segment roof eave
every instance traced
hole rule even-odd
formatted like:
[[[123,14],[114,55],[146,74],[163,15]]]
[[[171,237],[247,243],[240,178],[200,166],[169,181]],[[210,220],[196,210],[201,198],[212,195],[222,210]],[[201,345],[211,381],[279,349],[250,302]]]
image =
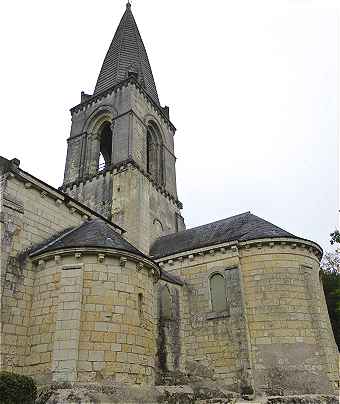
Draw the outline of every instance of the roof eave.
[[[160,276],[161,269],[157,263],[145,255],[141,253],[142,254],[133,253],[123,249],[118,249],[103,247],[91,247],[70,246],[66,247],[61,247],[53,249],[46,251],[41,251],[35,252],[29,255],[33,263],[46,260],[52,256],[61,255],[68,255],[78,253],[82,253],[87,255],[91,254],[95,254],[99,253],[119,257],[123,256],[137,262],[142,262],[157,270]]]
[[[315,242],[310,240],[297,237],[264,237],[262,238],[256,238],[248,240],[242,241],[237,240],[220,243],[207,244],[191,250],[184,250],[171,252],[166,255],[156,255],[151,257],[157,262],[160,262],[166,260],[171,260],[185,255],[203,253],[211,250],[223,248],[229,248],[235,246],[241,248],[251,244],[264,244],[273,242],[295,244],[300,244],[316,250],[319,260],[323,255],[323,250],[321,246]]]

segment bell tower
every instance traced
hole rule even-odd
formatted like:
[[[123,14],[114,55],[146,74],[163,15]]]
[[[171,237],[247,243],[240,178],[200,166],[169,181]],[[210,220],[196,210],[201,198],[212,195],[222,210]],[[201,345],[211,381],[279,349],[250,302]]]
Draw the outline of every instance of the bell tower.
[[[177,197],[174,145],[174,135],[176,130],[169,117],[169,108],[160,106],[158,94],[147,54],[129,3],[128,4],[103,62],[93,95],[89,95],[82,92],[80,104],[71,109],[72,121],[71,133],[69,138],[63,186],[63,191],[119,225],[126,230],[126,238],[143,252],[148,253],[150,245],[158,236],[186,229],[180,211],[182,206]]]

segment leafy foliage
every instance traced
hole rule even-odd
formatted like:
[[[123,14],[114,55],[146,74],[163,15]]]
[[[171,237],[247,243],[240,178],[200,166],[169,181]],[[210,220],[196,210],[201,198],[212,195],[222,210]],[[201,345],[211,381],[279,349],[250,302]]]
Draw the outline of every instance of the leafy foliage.
[[[29,377],[8,372],[0,372],[0,404],[34,404],[37,394],[37,389],[33,379]]]
[[[338,230],[336,230],[330,234],[331,238],[330,242],[332,246],[333,245],[336,243],[340,243],[340,231]]]
[[[335,339],[340,351],[340,254],[327,252],[321,264],[321,273],[325,295],[326,301]]]

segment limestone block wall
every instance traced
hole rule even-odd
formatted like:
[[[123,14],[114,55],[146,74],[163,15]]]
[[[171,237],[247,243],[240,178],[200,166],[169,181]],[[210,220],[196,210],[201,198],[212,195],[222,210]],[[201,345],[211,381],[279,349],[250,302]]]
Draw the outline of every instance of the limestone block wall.
[[[154,379],[155,354],[156,350],[155,341],[155,315],[154,292],[154,279],[149,270],[131,261],[121,262],[116,258],[107,257],[103,262],[99,263],[94,258],[88,258],[84,267],[84,283],[79,352],[79,381],[98,380],[110,377],[119,382],[140,383],[151,383]]]
[[[226,244],[188,252],[161,259],[159,264],[167,271],[180,276],[185,282],[183,301],[183,327],[184,331],[183,348],[186,354],[188,369],[194,364],[194,369],[205,369],[230,384],[239,388],[253,386],[258,390],[266,390],[275,394],[288,393],[330,393],[334,391],[339,379],[337,364],[338,353],[331,328],[319,275],[320,249],[316,244],[302,240],[276,240],[268,239],[244,243]],[[223,274],[225,279],[230,313],[212,313],[209,285],[209,276],[216,272]]]
[[[109,380],[136,384],[153,383],[155,374],[155,362],[156,346],[154,282],[157,279],[155,269],[137,260],[121,256],[113,256],[109,252],[99,251],[92,254],[88,251],[78,249],[74,251],[62,251],[36,258],[37,272],[36,284],[31,316],[32,322],[29,332],[36,345],[32,346],[28,361],[30,365],[27,369],[27,373],[49,381],[90,382]],[[53,306],[40,288],[50,278],[47,284],[53,296]]]
[[[101,172],[85,181],[81,182],[77,185],[65,189],[65,192],[73,198],[82,203],[109,220],[111,219],[112,209],[112,172],[108,171]]]
[[[34,275],[33,286],[32,300],[28,316],[29,318],[27,330],[26,356],[24,373],[32,376],[36,378],[40,381],[51,381],[51,366],[53,347],[56,329],[56,319],[59,295],[61,276],[56,269],[54,262],[50,261],[45,265],[41,264],[34,267],[30,266]]]
[[[293,243],[277,243],[271,243],[254,245],[248,248],[242,248],[240,252],[251,341],[255,380],[258,386],[268,386],[274,390],[280,383],[290,392],[313,393],[332,391],[337,383],[338,375],[336,360],[337,351],[319,278],[319,262],[312,246]]]
[[[212,312],[209,280],[211,275],[215,273],[221,273],[224,277],[228,276],[226,272],[239,268],[239,260],[237,250],[224,249],[222,250],[201,250],[194,254],[190,251],[188,254],[164,260],[161,264],[165,270],[180,276],[186,284],[183,288],[183,337],[182,348],[186,358],[186,367],[188,372],[221,379],[232,387],[239,388],[240,379],[250,366],[247,330],[241,290],[241,280],[238,274],[233,287],[226,288],[229,302],[229,309],[221,313]]]
[[[36,273],[27,257],[28,252],[31,247],[45,241],[53,235],[70,227],[78,225],[88,218],[89,212],[85,209],[65,201],[63,195],[40,182],[15,166],[12,172],[9,168],[1,177],[2,191],[2,200],[0,216],[1,242],[1,334],[0,348],[1,352],[0,360],[2,369],[9,369],[19,372],[26,372],[26,356],[31,354],[31,343],[34,354],[30,360],[37,361],[39,347],[33,348],[41,344],[49,344],[48,338],[42,342],[33,341],[33,335],[28,334],[32,319],[30,315],[31,307],[33,303],[34,287]],[[44,309],[45,311],[52,304],[53,296],[54,280],[49,286],[46,279],[43,284],[37,286],[49,302]],[[39,360],[46,361],[46,355]]]
[[[112,213],[112,220],[126,230],[126,238],[134,245],[147,255],[152,241],[161,235],[176,231],[176,221],[180,211],[176,203],[160,192],[155,185],[150,182],[148,178],[137,169],[130,164],[125,168],[121,170],[115,170],[113,174],[113,190]]]

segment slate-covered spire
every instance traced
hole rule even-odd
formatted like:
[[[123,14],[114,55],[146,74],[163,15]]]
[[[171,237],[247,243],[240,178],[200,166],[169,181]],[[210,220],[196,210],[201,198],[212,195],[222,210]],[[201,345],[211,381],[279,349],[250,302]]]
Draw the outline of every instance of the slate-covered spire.
[[[121,20],[108,51],[105,58],[98,78],[94,93],[95,95],[109,88],[122,81],[128,77],[128,72],[138,73],[138,80],[155,102],[160,106],[156,87],[153,76],[147,53],[131,10],[131,5],[128,1],[126,5],[126,10]]]

